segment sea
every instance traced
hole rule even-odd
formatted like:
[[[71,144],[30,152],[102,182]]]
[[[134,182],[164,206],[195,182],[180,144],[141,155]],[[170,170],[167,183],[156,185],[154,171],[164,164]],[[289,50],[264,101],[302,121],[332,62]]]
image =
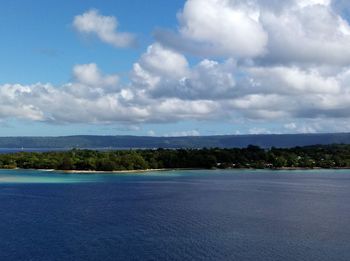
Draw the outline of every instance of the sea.
[[[0,261],[15,260],[153,260],[282,260],[327,260],[350,261],[350,170],[345,170],[204,170],[164,171],[141,173],[109,174],[68,174],[63,172],[26,170],[0,170]]]
[[[27,148],[21,147],[23,148],[0,148],[0,154],[5,154],[23,152],[63,152],[68,151],[74,149],[74,147],[70,147],[64,148],[61,147],[57,148],[46,148],[42,147],[36,148]],[[85,147],[76,147],[76,149],[89,150],[107,151],[114,150],[119,150],[142,149],[140,150],[145,149],[147,148],[140,148],[120,147],[91,147],[93,148]]]

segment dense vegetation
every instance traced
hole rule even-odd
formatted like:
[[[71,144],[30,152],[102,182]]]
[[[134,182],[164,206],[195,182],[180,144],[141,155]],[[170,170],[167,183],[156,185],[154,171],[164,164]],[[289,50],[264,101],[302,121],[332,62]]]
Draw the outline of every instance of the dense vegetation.
[[[318,134],[283,134],[279,135],[275,134],[247,135],[229,135],[207,136],[177,137],[156,137],[134,136],[109,136],[83,135],[73,136],[51,137],[0,137],[0,148],[64,148],[68,149],[73,148],[149,148],[201,148],[205,147],[234,148],[244,148],[251,144],[257,145],[264,148],[270,148],[273,146],[281,148],[287,148],[298,146],[304,146],[316,144],[321,144],[325,145],[339,143],[350,144],[350,133],[320,133]]]
[[[123,170],[134,170],[168,168],[280,168],[285,167],[298,168],[313,168],[317,167],[324,168],[350,167],[350,145],[325,145],[302,147],[296,147],[288,149],[277,148],[263,149],[257,146],[250,145],[246,148],[222,149],[218,148],[206,149],[180,149],[174,150],[168,149],[146,150],[127,150],[111,151],[79,150],[75,149],[63,152],[21,152],[9,154],[0,154],[0,168],[46,169],[73,170],[98,170],[102,171]]]

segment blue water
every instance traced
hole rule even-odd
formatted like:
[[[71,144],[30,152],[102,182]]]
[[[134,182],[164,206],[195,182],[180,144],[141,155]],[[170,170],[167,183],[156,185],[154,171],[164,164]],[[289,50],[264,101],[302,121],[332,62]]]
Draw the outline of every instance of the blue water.
[[[350,170],[291,171],[176,171],[141,174],[96,175],[66,174],[51,172],[27,171],[10,171],[0,170],[0,260],[197,260],[350,260]]]
[[[67,151],[73,149],[73,147],[59,148],[45,148],[39,147],[41,148],[0,148],[0,154],[4,154],[22,152],[54,152]],[[83,147],[77,149],[81,149],[94,150],[101,151],[120,150],[126,150],[135,149],[140,150],[145,149],[147,148],[141,148],[121,147]]]

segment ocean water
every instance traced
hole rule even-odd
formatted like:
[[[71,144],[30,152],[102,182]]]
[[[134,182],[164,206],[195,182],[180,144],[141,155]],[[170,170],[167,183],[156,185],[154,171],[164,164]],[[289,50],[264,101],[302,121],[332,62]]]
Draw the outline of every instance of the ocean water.
[[[212,170],[154,172],[139,174],[67,174],[56,172],[49,172],[13,170],[0,170],[0,260],[151,260],[285,260],[350,260],[350,171],[344,170],[290,171]]]

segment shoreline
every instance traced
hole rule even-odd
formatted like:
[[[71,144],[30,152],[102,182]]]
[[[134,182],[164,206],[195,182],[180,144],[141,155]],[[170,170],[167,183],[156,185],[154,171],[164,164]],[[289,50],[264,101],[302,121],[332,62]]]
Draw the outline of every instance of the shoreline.
[[[163,171],[180,170],[178,169],[141,169],[139,170],[119,170],[107,171],[89,170],[53,170],[53,171],[66,173],[69,174],[92,174],[97,173],[95,174],[101,173],[99,174],[108,173],[112,174],[135,173],[142,173],[156,171]]]
[[[297,170],[349,170],[350,167],[342,167],[326,168],[316,167],[312,168],[300,167],[282,167],[280,168],[228,168],[224,169],[216,168],[211,169],[195,168],[170,168],[148,169],[126,170],[100,171],[102,170],[70,170],[48,169],[38,169],[8,168],[0,168],[0,170],[26,170],[30,171],[51,172],[55,172],[65,174],[121,174],[140,173],[170,171],[193,170],[234,170],[232,171],[239,170],[269,170],[273,171],[290,170],[290,171]]]
[[[189,170],[202,170],[199,168],[167,168],[151,169],[147,169],[127,170],[116,170],[110,171],[90,170],[70,170],[50,169],[34,169],[14,168],[0,168],[0,170],[18,170],[29,171],[50,172],[54,172],[64,174],[119,174],[140,173],[155,172],[168,171]]]

